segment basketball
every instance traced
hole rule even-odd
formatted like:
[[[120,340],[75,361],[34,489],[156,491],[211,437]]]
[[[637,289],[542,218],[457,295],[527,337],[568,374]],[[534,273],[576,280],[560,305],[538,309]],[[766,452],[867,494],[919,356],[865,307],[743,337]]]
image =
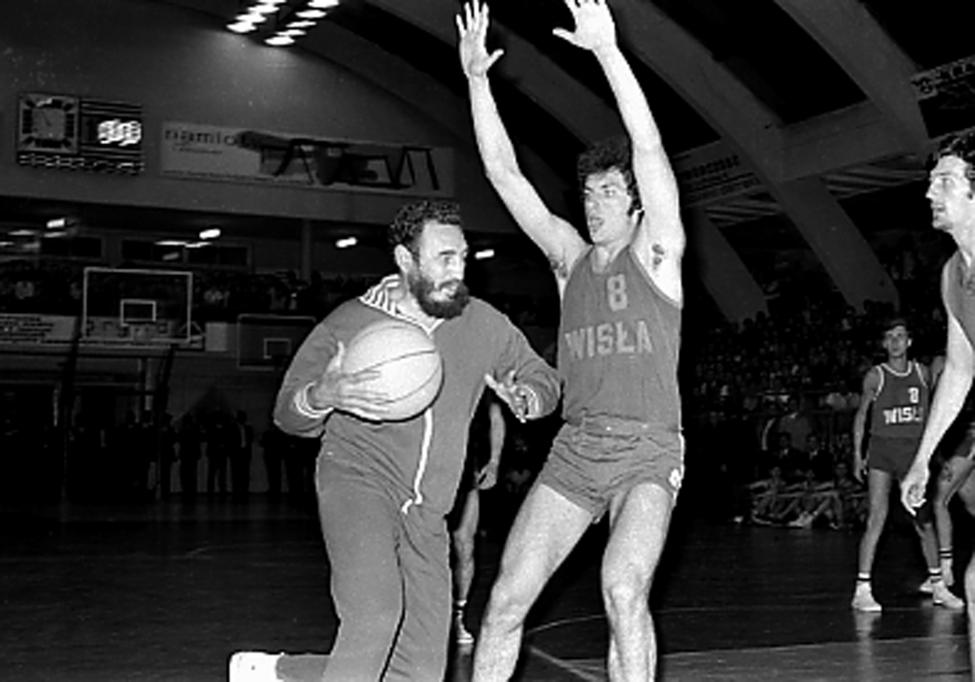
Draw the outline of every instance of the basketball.
[[[343,372],[351,373],[369,369],[380,372],[378,377],[365,383],[367,388],[386,393],[391,399],[389,420],[404,420],[416,416],[430,405],[440,390],[443,374],[441,357],[431,338],[417,325],[398,320],[384,320],[365,326],[349,343],[342,365]]]

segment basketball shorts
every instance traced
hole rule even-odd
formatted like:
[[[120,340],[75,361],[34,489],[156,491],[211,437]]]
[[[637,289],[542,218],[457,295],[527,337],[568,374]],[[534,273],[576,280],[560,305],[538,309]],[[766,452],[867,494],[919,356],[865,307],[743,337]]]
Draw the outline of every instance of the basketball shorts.
[[[550,453],[539,477],[539,481],[591,513],[595,521],[601,518],[615,497],[642,483],[654,483],[676,499],[684,474],[684,442],[680,432],[660,425],[613,418],[601,418],[563,425],[553,442]]]
[[[875,469],[889,473],[899,481],[905,476],[913,462],[919,442],[912,438],[881,438],[872,437],[869,445],[868,456],[868,465],[871,469]]]

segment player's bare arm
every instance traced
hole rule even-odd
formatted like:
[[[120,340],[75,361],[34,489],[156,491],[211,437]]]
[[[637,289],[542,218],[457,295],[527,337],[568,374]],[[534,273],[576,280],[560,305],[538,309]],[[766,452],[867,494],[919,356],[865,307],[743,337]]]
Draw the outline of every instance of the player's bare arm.
[[[853,445],[854,463],[853,474],[856,479],[862,482],[866,461],[865,453],[862,451],[867,415],[871,405],[875,399],[880,388],[880,374],[875,368],[871,368],[864,376],[862,387],[860,402],[853,421]]]
[[[574,20],[576,29],[572,32],[556,28],[555,34],[580,48],[591,51],[603,70],[616,99],[624,125],[629,136],[633,154],[632,165],[644,211],[644,215],[634,239],[634,249],[656,285],[674,300],[682,301],[682,290],[680,270],[686,239],[680,216],[678,189],[671,165],[662,144],[660,133],[639,83],[618,46],[615,23],[605,0],[565,0]]]
[[[496,484],[506,431],[505,421],[500,406],[495,402],[491,402],[489,406],[489,433],[490,455],[489,461],[478,473],[476,478],[478,490],[487,490],[493,488]]]
[[[947,350],[945,363],[931,405],[930,412],[915,459],[901,486],[901,501],[910,512],[922,504],[929,473],[929,463],[936,447],[961,410],[972,383],[975,366],[975,354],[960,323],[949,310],[948,317]]]
[[[585,247],[585,243],[579,234],[568,222],[552,213],[521,170],[510,138],[501,120],[491,88],[488,73],[491,67],[504,53],[500,50],[488,52],[486,42],[489,20],[489,11],[487,5],[477,0],[464,4],[463,12],[456,17],[461,65],[468,82],[475,136],[487,177],[517,224],[542,250],[552,264],[557,277],[568,270]]]

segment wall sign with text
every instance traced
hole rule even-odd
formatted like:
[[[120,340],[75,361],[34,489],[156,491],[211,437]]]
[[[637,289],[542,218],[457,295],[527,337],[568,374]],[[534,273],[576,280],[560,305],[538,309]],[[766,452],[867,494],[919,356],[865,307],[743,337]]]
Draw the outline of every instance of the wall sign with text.
[[[140,105],[83,98],[67,95],[36,93],[20,94],[18,105],[17,164],[33,167],[135,175],[144,171],[142,110]]]

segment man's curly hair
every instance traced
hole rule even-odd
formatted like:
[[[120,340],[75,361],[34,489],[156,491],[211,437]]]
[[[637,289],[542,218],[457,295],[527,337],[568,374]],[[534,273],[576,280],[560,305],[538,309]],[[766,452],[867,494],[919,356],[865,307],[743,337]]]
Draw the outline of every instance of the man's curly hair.
[[[418,255],[418,241],[424,226],[429,222],[435,222],[463,227],[459,203],[450,201],[443,201],[423,200],[407,204],[400,208],[389,227],[387,234],[390,247],[394,248],[399,245],[404,245],[414,256]]]
[[[969,181],[970,191],[975,191],[975,130],[947,137],[939,145],[937,151],[933,154],[931,165],[933,166],[942,158],[948,156],[956,156],[966,163],[965,174]]]
[[[615,137],[596,143],[590,147],[579,156],[577,164],[577,178],[579,183],[580,191],[584,193],[586,180],[592,175],[602,173],[614,169],[619,170],[623,174],[632,202],[628,212],[632,213],[642,208],[635,177],[632,170],[632,151],[628,139],[624,137]]]

